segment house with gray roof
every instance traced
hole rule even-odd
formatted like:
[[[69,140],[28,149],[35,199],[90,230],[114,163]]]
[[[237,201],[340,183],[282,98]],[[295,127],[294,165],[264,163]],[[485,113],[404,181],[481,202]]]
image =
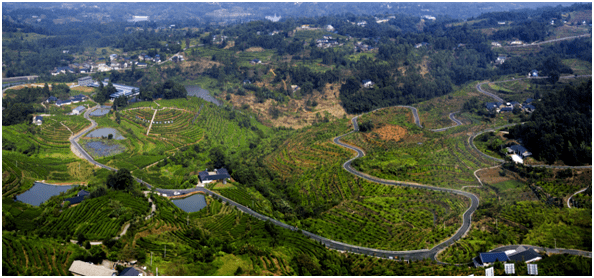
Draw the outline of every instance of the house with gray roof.
[[[78,276],[116,276],[118,271],[106,268],[102,266],[99,266],[89,263],[78,260],[75,260],[70,267],[69,270],[73,275]]]
[[[213,182],[222,181],[225,185],[227,180],[231,178],[228,172],[225,168],[221,168],[219,169],[215,169],[215,171],[213,172],[208,172],[208,168],[204,171],[199,172],[198,176],[199,176],[201,183],[205,184]]]

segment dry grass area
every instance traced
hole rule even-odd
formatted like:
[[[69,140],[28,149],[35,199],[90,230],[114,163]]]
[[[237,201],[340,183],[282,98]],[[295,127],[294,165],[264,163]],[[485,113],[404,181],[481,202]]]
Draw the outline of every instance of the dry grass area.
[[[385,124],[379,128],[373,130],[374,133],[378,134],[381,140],[386,141],[392,140],[397,141],[398,141],[406,135],[406,129],[402,127],[395,125],[387,124]]]
[[[243,50],[246,52],[261,52],[266,51],[261,47],[250,47],[250,48]]]
[[[577,25],[577,23],[581,24],[585,19],[587,21],[592,19],[592,10],[588,10],[584,11],[578,11],[570,13],[571,15],[571,19],[567,21],[570,23],[570,24],[575,22]]]
[[[79,86],[78,87],[74,87],[70,89],[73,91],[77,91],[86,93],[90,93],[94,92],[95,88],[91,87],[87,87]]]
[[[429,73],[429,60],[427,56],[426,55],[423,59],[423,60],[420,65],[420,73],[424,78],[426,74]]]
[[[256,97],[252,94],[243,96],[235,95],[231,95],[231,102],[234,106],[239,108],[244,104],[248,104],[253,111],[257,113],[262,121],[268,125],[276,127],[280,126],[296,128],[301,128],[310,125],[327,114],[331,117],[337,118],[341,118],[345,116],[348,118],[354,116],[346,113],[339,99],[339,84],[327,84],[323,93],[319,93],[314,91],[313,95],[304,97],[299,100],[293,99],[286,103],[280,104],[270,98],[263,103],[258,103]],[[306,106],[307,100],[315,100],[318,104],[312,111],[308,111],[309,107]],[[273,119],[269,111],[274,108],[278,109],[282,113],[277,119]],[[257,84],[256,85],[261,86],[264,84]]]
[[[171,68],[177,66],[175,65],[180,65],[181,68],[185,71],[190,71],[194,73],[201,73],[215,65],[217,66],[221,66],[222,64],[218,62],[210,60],[210,58],[206,58],[200,57],[201,58],[196,58],[196,60],[188,61],[184,61],[183,63],[173,64],[167,66],[163,66],[163,68],[167,68],[167,67]]]

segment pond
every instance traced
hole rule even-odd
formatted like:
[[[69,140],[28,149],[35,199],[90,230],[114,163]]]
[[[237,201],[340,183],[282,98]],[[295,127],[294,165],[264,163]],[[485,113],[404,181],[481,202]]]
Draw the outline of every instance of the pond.
[[[110,111],[112,109],[108,108],[99,108],[95,110],[91,112],[90,111],[90,116],[100,117],[101,116],[107,115]]]
[[[195,96],[201,98],[218,106],[222,105],[219,100],[218,100],[211,95],[210,95],[209,91],[204,89],[199,86],[193,85],[187,85],[185,87],[188,93],[188,96]]]
[[[124,151],[125,147],[118,144],[112,142],[96,141],[90,141],[83,144],[85,150],[95,157],[101,157],[113,155],[118,154]]]
[[[70,189],[73,187],[69,185],[67,186],[59,186],[36,182],[32,188],[25,192],[17,196],[16,195],[16,200],[25,203],[35,206],[38,206],[49,199],[51,197],[57,195]]]
[[[117,140],[121,140],[125,139],[116,129],[112,128],[101,128],[94,130],[85,135],[84,137],[99,138],[103,138],[103,137],[107,138],[109,134],[113,134],[113,139]]]
[[[202,194],[195,194],[188,197],[181,199],[172,199],[172,202],[181,209],[187,212],[196,212],[207,206],[206,199],[205,201],[205,196]]]

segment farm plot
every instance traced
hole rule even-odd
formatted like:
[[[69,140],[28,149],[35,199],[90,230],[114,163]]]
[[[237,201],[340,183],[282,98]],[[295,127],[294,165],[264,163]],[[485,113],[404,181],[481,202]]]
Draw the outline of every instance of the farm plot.
[[[305,229],[329,238],[352,244],[381,249],[394,250],[405,250],[430,248],[444,239],[452,235],[461,225],[461,215],[467,207],[469,202],[465,197],[444,193],[425,190],[419,190],[402,187],[387,186],[361,181],[356,193],[357,197],[344,201],[315,218],[309,218],[302,222]]]
[[[56,236],[73,238],[80,233],[84,234],[87,239],[94,240],[102,240],[111,238],[117,235],[124,223],[130,220],[135,216],[140,215],[145,215],[149,210],[148,201],[143,197],[134,197],[128,194],[121,192],[111,192],[109,195],[90,199],[85,199],[81,204],[64,210],[56,217],[51,216],[46,218],[40,229],[40,233]]]
[[[2,249],[3,275],[15,276],[19,275],[36,276],[44,275],[59,276],[65,276],[70,274],[68,270],[72,262],[76,256],[82,253],[82,249],[74,244],[67,244],[66,249],[53,239],[28,238],[14,235],[10,232],[3,232],[2,237]]]
[[[467,185],[478,185],[473,174],[474,170],[492,165],[492,163],[483,159],[469,146],[464,127],[452,134],[444,134],[418,129],[418,127],[407,127],[402,123],[413,120],[404,118],[401,112],[386,109],[366,115],[359,122],[363,123],[370,121],[374,124],[370,132],[357,132],[343,137],[344,142],[363,148],[367,155],[354,161],[353,166],[360,171],[381,178],[403,181],[412,181],[421,183],[453,188],[460,188]],[[398,140],[389,139],[398,134],[381,134],[382,130],[386,125],[393,125],[406,127],[406,134],[398,136]],[[379,116],[372,116],[378,112]]]
[[[159,110],[156,115],[149,135],[157,138],[161,138],[165,139],[175,147],[177,147],[198,141],[202,137],[203,133],[198,125],[192,124],[193,114],[183,110],[173,109],[165,109],[163,110]]]

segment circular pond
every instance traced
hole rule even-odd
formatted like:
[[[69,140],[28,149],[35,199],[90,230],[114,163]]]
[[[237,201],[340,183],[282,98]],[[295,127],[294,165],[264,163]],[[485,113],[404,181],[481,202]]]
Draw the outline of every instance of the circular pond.
[[[101,157],[113,155],[118,154],[124,151],[125,147],[113,142],[95,141],[90,141],[83,144],[85,150],[95,157]]]

